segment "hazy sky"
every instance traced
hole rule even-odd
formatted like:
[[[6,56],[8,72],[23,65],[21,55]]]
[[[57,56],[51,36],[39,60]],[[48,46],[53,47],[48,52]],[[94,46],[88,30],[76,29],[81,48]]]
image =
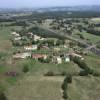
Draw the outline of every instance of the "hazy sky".
[[[48,7],[53,6],[63,6],[78,5],[100,5],[100,0],[0,0],[0,8],[16,8],[31,7],[47,7],[50,6]]]

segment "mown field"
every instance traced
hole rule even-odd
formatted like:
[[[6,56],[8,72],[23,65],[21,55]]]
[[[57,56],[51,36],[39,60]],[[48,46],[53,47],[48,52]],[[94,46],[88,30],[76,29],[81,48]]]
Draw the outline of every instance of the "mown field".
[[[54,78],[50,77],[37,76],[33,76],[27,75],[14,86],[8,89],[8,91],[6,92],[8,99],[9,100],[20,100],[18,99],[25,100],[61,100],[62,98],[62,96],[61,85],[63,81],[63,77],[52,77]]]
[[[71,100],[99,100],[100,98],[100,83],[99,85],[100,81],[100,78],[92,77],[93,76],[90,76],[86,77],[73,77],[73,80],[72,85],[71,83],[68,87],[68,95]]]
[[[89,67],[98,72],[100,72],[100,57],[93,55],[89,56],[87,56],[85,57],[85,61]]]

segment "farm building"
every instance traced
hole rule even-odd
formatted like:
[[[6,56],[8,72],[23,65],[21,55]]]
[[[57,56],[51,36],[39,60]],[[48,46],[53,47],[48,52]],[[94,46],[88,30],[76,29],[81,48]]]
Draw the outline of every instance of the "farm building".
[[[20,35],[20,34],[16,32],[13,32],[10,34],[16,37],[19,37]]]
[[[15,41],[21,40],[23,38],[19,37],[14,38]]]
[[[43,40],[44,40],[46,39],[39,36],[35,35],[33,36],[34,40],[34,41]]]
[[[14,59],[24,59],[30,57],[31,57],[31,53],[27,52],[23,53],[18,53],[14,55],[13,56]]]
[[[63,63],[62,62],[62,58],[58,56],[54,56],[52,60],[52,62],[59,64]]]
[[[70,57],[65,57],[65,62],[70,62]]]
[[[81,55],[74,53],[70,53],[69,55],[71,56],[80,58],[81,60],[85,60],[84,59]]]
[[[38,46],[36,45],[32,45],[30,46],[24,46],[24,49],[27,50],[37,50]]]
[[[32,54],[32,58],[35,59],[43,58],[46,59],[47,57],[47,55],[45,54]]]

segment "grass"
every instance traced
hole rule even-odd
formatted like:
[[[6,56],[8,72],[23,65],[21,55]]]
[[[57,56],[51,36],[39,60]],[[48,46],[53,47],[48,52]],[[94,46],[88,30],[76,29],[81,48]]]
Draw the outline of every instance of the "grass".
[[[73,79],[73,83],[68,86],[68,95],[71,100],[100,100],[96,98],[98,98],[100,98],[100,93],[99,91],[98,91],[100,88],[100,83],[99,85],[100,79],[99,78],[91,77],[93,76],[90,76],[86,77],[74,77]],[[94,95],[98,93],[99,92],[99,94],[97,96],[97,97]]]
[[[80,34],[82,34],[85,39],[89,39],[91,43],[95,43],[99,41],[100,41],[100,36],[98,36],[85,32],[80,32]],[[94,34],[95,34],[95,33],[94,32]]]
[[[73,34],[73,36],[78,37],[76,38],[80,38],[75,34],[82,34],[86,41],[88,39],[89,42],[94,43],[98,43],[96,42],[100,41],[100,36],[98,36],[88,33],[84,31],[83,32],[75,31]],[[94,34],[95,34],[95,33],[94,32]]]
[[[17,81],[17,77],[13,77],[9,76],[11,77],[7,77],[6,81],[11,85],[14,85]]]
[[[7,53],[8,49],[10,51],[12,47],[12,44],[9,39],[10,39],[11,35],[10,36],[11,32],[12,29],[19,30],[22,28],[18,26],[13,26],[11,27],[4,27],[0,28],[0,51],[6,51]]]
[[[77,73],[81,70],[80,69],[77,65],[72,62],[68,63],[65,64],[65,63],[57,65],[58,64],[48,63],[50,64],[46,63],[41,63],[37,61],[31,60],[28,61],[28,59],[25,63],[29,65],[31,68],[31,72],[30,73],[34,75],[43,75],[49,71],[52,71],[56,73],[60,73],[64,72],[72,74]]]
[[[100,57],[94,55],[92,56],[91,54],[90,56],[86,56],[85,59],[85,61],[89,67],[99,72],[100,72]]]
[[[61,89],[61,85],[63,80],[63,78],[56,78],[58,77],[53,78],[47,77],[49,78],[45,78],[41,76],[32,76],[34,75],[30,76],[28,75],[21,80],[14,86],[8,89],[8,91],[6,92],[8,99],[9,100],[20,100],[18,99],[25,100],[60,100],[62,97]]]

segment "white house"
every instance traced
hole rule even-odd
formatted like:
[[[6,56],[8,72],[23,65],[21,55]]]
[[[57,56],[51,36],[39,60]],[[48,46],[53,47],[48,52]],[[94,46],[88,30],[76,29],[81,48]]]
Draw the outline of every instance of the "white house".
[[[74,57],[77,57],[81,59],[81,60],[85,60],[84,59],[81,55],[74,53],[69,54]]]
[[[70,57],[65,57],[65,62],[70,62]]]
[[[34,35],[34,41],[39,41],[37,40],[41,39],[41,37],[36,35]]]
[[[54,63],[61,64],[62,62],[62,58],[58,56],[53,56],[52,61]]]
[[[19,37],[14,38],[15,41],[21,40],[23,38]]]
[[[33,37],[33,33],[29,32],[27,34],[31,39]]]
[[[24,49],[27,50],[37,50],[38,46],[36,45],[32,45],[30,46],[24,46]]]
[[[46,39],[44,38],[43,38],[37,35],[34,35],[33,37],[35,42],[36,41],[41,40],[41,41]]]
[[[62,63],[62,59],[59,57],[57,57],[57,63],[60,64]]]
[[[20,34],[16,32],[13,32],[10,34],[16,37],[19,37],[20,35]]]

